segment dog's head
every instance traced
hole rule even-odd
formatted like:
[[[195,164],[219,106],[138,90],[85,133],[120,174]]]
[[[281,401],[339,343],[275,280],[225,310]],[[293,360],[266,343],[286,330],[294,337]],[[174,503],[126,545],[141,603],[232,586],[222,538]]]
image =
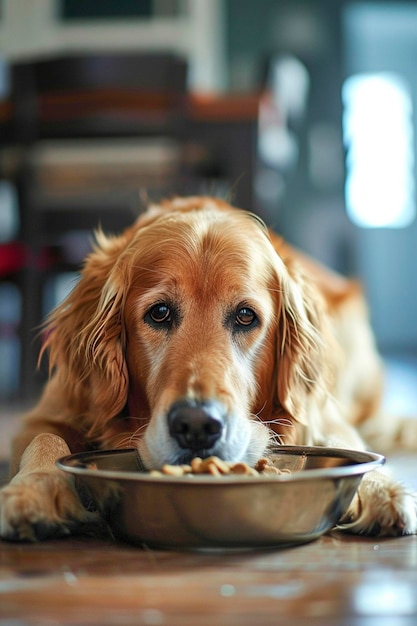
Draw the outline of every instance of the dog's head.
[[[97,249],[88,258],[80,281],[67,299],[51,316],[46,340],[51,364],[55,368],[75,414],[80,415],[91,438],[109,444],[114,433],[126,433],[125,444],[137,444],[145,463],[150,469],[165,463],[182,463],[197,455],[215,454],[228,461],[244,460],[251,462],[265,451],[272,431],[281,435],[306,422],[308,403],[321,387],[323,372],[320,301],[290,260],[281,258],[272,247],[266,228],[253,216],[211,198],[175,200],[152,208],[120,237],[108,238],[99,233]]]

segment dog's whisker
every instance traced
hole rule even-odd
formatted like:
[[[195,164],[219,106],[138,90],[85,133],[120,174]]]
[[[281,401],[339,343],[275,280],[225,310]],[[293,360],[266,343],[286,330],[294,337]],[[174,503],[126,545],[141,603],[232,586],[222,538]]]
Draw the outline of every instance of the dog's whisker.
[[[126,433],[126,435],[122,438],[117,438],[117,447],[121,448],[130,447],[134,447],[134,440],[133,442],[134,437],[130,434]]]
[[[273,425],[271,424],[277,425],[293,427],[293,422],[288,418],[283,417],[279,417],[272,419],[266,419],[262,418],[261,414],[263,410],[264,410],[266,406],[266,401],[261,409],[256,413],[254,413],[250,416],[260,422],[266,426]]]
[[[267,420],[263,421],[264,424],[269,426],[271,424],[283,426],[293,427],[294,425],[292,421],[286,418],[274,418],[276,419]]]
[[[263,419],[259,416],[261,416],[261,414],[265,408],[267,404],[266,400],[260,409],[256,414],[252,414],[252,417],[256,417],[258,419]]]
[[[117,446],[117,447],[121,448],[126,447],[136,447],[141,439],[144,431],[147,425],[143,424],[133,432],[127,431],[119,434],[112,438]],[[110,440],[107,442],[110,443]]]

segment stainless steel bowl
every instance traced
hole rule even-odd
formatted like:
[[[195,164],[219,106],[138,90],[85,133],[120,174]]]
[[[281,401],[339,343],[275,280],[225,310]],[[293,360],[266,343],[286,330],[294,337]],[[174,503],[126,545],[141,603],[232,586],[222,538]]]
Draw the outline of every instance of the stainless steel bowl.
[[[275,476],[223,476],[218,478],[207,475],[177,477],[167,476],[155,477],[145,472],[136,450],[118,450],[83,453],[67,456],[58,461],[59,468],[75,476],[80,489],[88,492],[116,537],[135,544],[168,548],[250,548],[296,544],[315,539],[335,526],[349,505],[365,473],[375,469],[384,463],[384,457],[369,452],[317,447],[279,446],[271,456],[275,467],[291,469],[292,473]],[[303,460],[303,469],[299,470],[301,456]]]

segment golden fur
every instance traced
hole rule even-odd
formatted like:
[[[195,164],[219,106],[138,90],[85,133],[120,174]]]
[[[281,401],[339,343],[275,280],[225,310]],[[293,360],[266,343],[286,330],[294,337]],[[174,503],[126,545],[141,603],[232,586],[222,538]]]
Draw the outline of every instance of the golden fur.
[[[167,424],[179,400],[203,405],[218,432],[205,436],[205,451],[229,461],[255,462],[273,442],[303,445],[325,445],[356,448],[365,447],[359,429],[364,427],[381,438],[382,419],[379,408],[382,386],[382,369],[367,318],[367,312],[359,285],[327,270],[295,250],[265,228],[258,218],[214,198],[180,198],[153,206],[119,237],[108,237],[99,231],[96,248],[86,260],[81,279],[67,299],[51,314],[46,325],[43,351],[49,353],[51,377],[38,404],[27,416],[14,445],[12,459],[14,479],[0,493],[0,535],[6,538],[32,539],[70,531],[74,524],[90,518],[78,501],[71,480],[56,469],[54,460],[64,454],[88,449],[137,446],[148,469],[187,461],[197,451],[197,443],[185,444],[183,435]],[[390,534],[413,533],[417,530],[416,496],[377,471],[363,480],[358,495],[342,521],[352,532]],[[401,426],[391,426],[389,441],[394,442]]]

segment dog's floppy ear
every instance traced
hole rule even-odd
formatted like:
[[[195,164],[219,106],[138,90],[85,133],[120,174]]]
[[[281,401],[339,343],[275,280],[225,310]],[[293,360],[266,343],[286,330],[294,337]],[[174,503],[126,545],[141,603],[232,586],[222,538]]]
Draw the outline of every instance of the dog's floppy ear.
[[[309,281],[305,279],[296,264],[289,260],[286,264],[286,271],[280,275],[277,340],[277,358],[276,401],[279,414],[286,414],[291,421],[295,420],[303,424],[307,424],[309,398],[313,395],[324,394],[328,387],[329,377],[328,332],[326,328],[324,307],[320,295]]]
[[[97,232],[97,246],[87,259],[78,283],[63,303],[58,306],[48,319],[45,328],[45,339],[42,352],[49,350],[50,370],[55,369],[62,386],[62,393],[67,396],[70,404],[86,421],[90,436],[99,435],[96,431],[99,424],[103,425],[122,410],[127,401],[128,387],[128,374],[125,359],[125,341],[123,319],[123,310],[126,287],[124,283],[122,265],[117,261],[128,242],[128,234],[108,239],[103,233]]]

